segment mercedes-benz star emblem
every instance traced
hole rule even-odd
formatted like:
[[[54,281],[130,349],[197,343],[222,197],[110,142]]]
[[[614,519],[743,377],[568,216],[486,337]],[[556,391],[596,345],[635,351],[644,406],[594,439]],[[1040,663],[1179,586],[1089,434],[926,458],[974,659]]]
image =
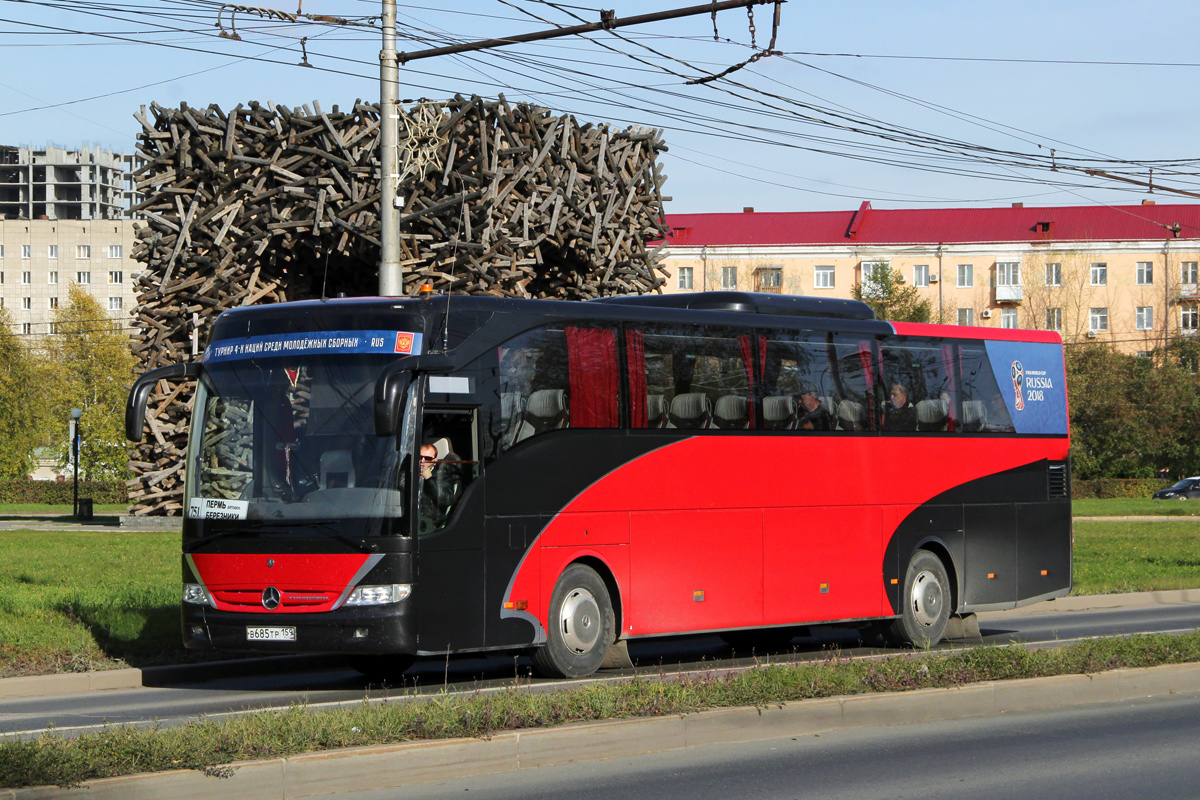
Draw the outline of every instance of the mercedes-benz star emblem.
[[[279,605],[281,601],[281,596],[279,590],[275,587],[269,586],[262,592],[262,605],[268,610],[275,610]]]

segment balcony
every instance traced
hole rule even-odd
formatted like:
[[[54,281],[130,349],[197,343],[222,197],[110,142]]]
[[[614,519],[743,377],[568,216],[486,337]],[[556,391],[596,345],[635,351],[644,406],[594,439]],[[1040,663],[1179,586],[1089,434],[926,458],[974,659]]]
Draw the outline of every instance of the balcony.
[[[1021,303],[1023,299],[1023,287],[1020,285],[997,285],[995,290],[997,303]]]

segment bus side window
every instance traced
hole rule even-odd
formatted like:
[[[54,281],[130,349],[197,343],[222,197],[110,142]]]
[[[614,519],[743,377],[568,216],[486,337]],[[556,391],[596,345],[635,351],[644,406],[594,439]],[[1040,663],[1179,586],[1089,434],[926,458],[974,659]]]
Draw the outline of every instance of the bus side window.
[[[1015,432],[1014,427],[1005,397],[996,381],[986,349],[982,343],[970,342],[959,345],[960,357],[959,361],[961,389],[963,404],[963,431],[968,432]]]
[[[763,368],[764,400],[764,425],[769,430],[794,430],[818,432],[827,432],[835,429],[836,414],[840,399],[833,383],[827,348],[821,334],[770,331],[766,336],[765,362]]]
[[[838,398],[835,423],[837,430],[851,432],[874,430],[877,418],[876,381],[872,341],[849,334],[836,334],[827,346],[828,359],[831,369],[831,376]]]
[[[626,352],[630,393],[630,427],[680,428],[693,429],[719,428],[733,430],[757,427],[752,382],[747,357],[753,350],[753,337],[743,333],[662,326],[644,330],[626,330]]]
[[[502,452],[517,443],[546,432],[567,428],[612,428],[618,426],[619,394],[620,387],[616,332],[613,328],[565,327],[548,326],[525,333],[502,346],[500,354],[500,416],[498,450]]]
[[[883,347],[881,355],[884,396],[884,430],[918,432],[953,432],[958,426],[958,410],[957,383],[954,379],[952,348],[939,341],[910,338]],[[904,407],[897,405],[898,399],[904,400]]]

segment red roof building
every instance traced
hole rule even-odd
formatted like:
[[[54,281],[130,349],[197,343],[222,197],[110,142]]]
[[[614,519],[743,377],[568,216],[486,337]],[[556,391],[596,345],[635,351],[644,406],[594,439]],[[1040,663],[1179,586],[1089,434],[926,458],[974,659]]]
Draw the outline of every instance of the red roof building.
[[[1149,350],[1172,336],[1191,335],[1200,327],[1197,311],[1197,263],[1200,259],[1200,204],[1144,204],[1129,206],[1013,207],[956,209],[874,209],[868,200],[854,211],[754,213],[668,214],[667,271],[671,274],[666,292],[730,289],[848,297],[865,272],[885,264],[932,303],[934,322],[1060,330],[1065,340],[1107,340],[1131,351]]]

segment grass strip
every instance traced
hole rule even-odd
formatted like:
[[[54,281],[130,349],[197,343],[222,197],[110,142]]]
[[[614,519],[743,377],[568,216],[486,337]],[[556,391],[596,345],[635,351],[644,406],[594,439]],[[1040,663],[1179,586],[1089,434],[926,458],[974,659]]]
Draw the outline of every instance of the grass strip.
[[[1090,498],[1072,500],[1072,512],[1075,517],[1104,516],[1120,517],[1127,516],[1179,517],[1200,517],[1200,501],[1155,500],[1148,498],[1114,498],[1100,499]]]
[[[833,654],[823,663],[775,665],[719,676],[714,674],[675,679],[644,677],[622,682],[600,683],[554,692],[527,692],[515,688],[502,692],[314,710],[299,705],[279,712],[260,712],[217,721],[197,721],[179,727],[151,730],[119,726],[71,739],[53,733],[33,741],[0,741],[0,786],[50,785],[71,786],[99,778],[178,769],[196,769],[219,775],[230,762],[283,757],[328,749],[465,737],[482,737],[517,729],[542,728],[574,722],[657,717],[737,706],[763,706],[823,697],[958,686],[977,682],[1076,674],[1200,661],[1200,632],[1178,636],[1154,635],[1090,640],[1055,649],[981,647],[953,654],[910,653],[873,661],[850,661]]]

